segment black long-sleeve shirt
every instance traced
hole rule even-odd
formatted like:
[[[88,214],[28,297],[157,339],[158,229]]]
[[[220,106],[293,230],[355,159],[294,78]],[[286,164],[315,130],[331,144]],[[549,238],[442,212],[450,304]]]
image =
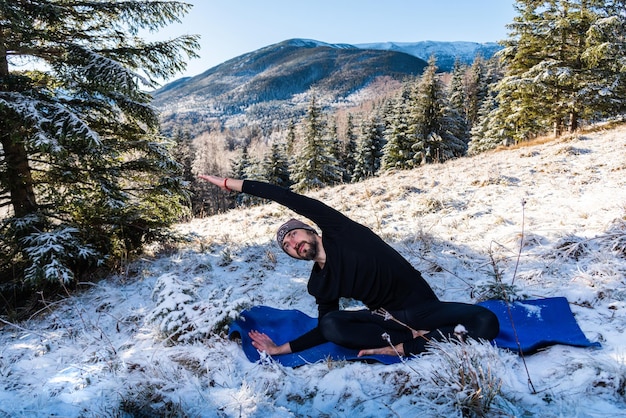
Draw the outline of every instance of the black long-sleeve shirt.
[[[321,230],[322,242],[326,255],[325,267],[320,268],[318,264],[314,264],[308,283],[308,292],[315,297],[319,312],[318,320],[327,313],[339,309],[339,298],[344,297],[361,301],[370,309],[384,308],[390,311],[400,309],[408,294],[417,294],[424,300],[436,300],[437,297],[418,271],[402,256],[368,228],[350,219],[336,210],[317,200],[292,192],[287,189],[261,182],[245,180],[242,187],[243,192],[274,201],[313,221]],[[318,326],[309,332],[290,342],[291,349],[295,352],[326,342]]]

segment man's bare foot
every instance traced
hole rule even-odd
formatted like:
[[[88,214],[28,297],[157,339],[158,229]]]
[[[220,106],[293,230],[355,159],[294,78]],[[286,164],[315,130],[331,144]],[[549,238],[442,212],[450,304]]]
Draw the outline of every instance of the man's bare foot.
[[[364,349],[359,351],[358,357],[369,355],[397,355],[404,356],[404,348],[402,343],[395,346],[395,349],[389,346],[379,348],[369,349]]]
[[[412,330],[412,332],[413,338],[417,338],[425,335],[429,333],[431,331],[423,330]]]

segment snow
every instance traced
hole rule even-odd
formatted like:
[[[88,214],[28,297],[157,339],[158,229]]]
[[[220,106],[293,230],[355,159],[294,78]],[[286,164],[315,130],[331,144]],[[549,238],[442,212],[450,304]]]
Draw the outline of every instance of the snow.
[[[487,295],[496,274],[521,297],[535,298],[565,296],[586,337],[602,344],[601,350],[556,345],[524,358],[485,343],[438,343],[427,353],[395,365],[324,361],[294,369],[282,367],[266,355],[257,363],[249,363],[237,342],[225,339],[226,325],[241,309],[259,304],[299,310],[315,316],[314,299],[305,292],[310,263],[290,259],[274,243],[275,227],[294,214],[275,204],[242,209],[176,226],[187,240],[178,246],[163,245],[141,259],[124,266],[121,273],[90,284],[90,289],[55,302],[44,300],[46,308],[28,320],[17,323],[2,318],[0,334],[0,417],[184,416],[189,417],[285,417],[318,416],[338,417],[459,416],[483,413],[487,416],[590,417],[625,416],[626,404],[626,168],[626,127],[618,127],[533,146],[488,153],[412,170],[386,174],[358,184],[344,185],[310,193],[377,231],[421,271],[441,299],[474,302]],[[529,315],[541,314],[529,308]]]
[[[418,42],[390,42],[370,43],[356,44],[355,46],[360,48],[367,49],[396,50],[405,52],[426,60],[433,54],[442,52],[449,55],[457,55],[465,57],[473,57],[477,49],[484,47],[497,47],[498,44],[493,42],[483,43],[464,41],[444,42],[427,40]]]
[[[407,53],[423,60],[428,61],[431,56],[436,55],[439,69],[448,71],[452,69],[454,63],[457,58],[463,63],[469,65],[473,62],[476,56],[479,55],[486,59],[490,58],[499,50],[503,48],[495,42],[477,43],[479,42],[461,41],[446,42],[426,40],[417,42],[386,42],[355,44],[356,47],[363,49],[370,49],[394,51]]]
[[[324,42],[312,39],[293,38],[295,39],[290,39],[284,42],[290,45],[302,47],[329,47],[339,49],[353,49],[358,47],[350,44],[338,43],[331,44]]]

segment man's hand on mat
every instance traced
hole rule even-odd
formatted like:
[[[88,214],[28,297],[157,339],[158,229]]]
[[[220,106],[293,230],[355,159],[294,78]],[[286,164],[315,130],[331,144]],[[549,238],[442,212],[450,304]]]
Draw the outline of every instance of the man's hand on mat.
[[[279,346],[275,344],[271,338],[265,334],[254,330],[249,332],[249,335],[252,340],[252,344],[257,350],[265,352],[270,355],[286,354],[291,353],[291,348],[288,342]]]

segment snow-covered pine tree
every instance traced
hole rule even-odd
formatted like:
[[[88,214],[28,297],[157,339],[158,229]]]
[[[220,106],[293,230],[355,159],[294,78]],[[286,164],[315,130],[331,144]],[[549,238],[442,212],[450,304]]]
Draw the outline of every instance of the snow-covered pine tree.
[[[191,217],[194,212],[194,197],[196,194],[196,189],[201,180],[197,178],[193,171],[193,157],[195,154],[195,150],[191,136],[188,131],[178,130],[173,137],[174,146],[172,152],[173,157],[181,167],[181,171],[180,171],[182,179],[191,192],[190,201],[192,211],[189,214]]]
[[[293,120],[289,122],[287,129],[287,133],[285,141],[285,152],[288,160],[291,165],[294,159],[295,151],[296,137],[297,139],[296,132],[296,124]]]
[[[467,76],[464,83],[465,93],[465,115],[469,130],[471,130],[478,118],[478,114],[483,101],[485,99],[487,92],[487,85],[488,85],[485,74],[486,70],[486,63],[483,57],[479,55],[474,58],[474,59],[467,73]]]
[[[294,190],[300,192],[312,189],[322,188],[326,186],[339,183],[341,180],[341,176],[338,167],[339,162],[334,158],[330,147],[331,143],[325,139],[325,124],[322,118],[322,112],[314,94],[308,106],[304,122],[304,126],[305,132],[302,147],[291,170],[294,183]]]
[[[248,146],[244,145],[241,150],[241,155],[237,158],[231,160],[230,176],[234,178],[239,179],[245,180],[249,171],[250,161],[248,150]]]
[[[441,162],[466,155],[469,141],[469,134],[466,123],[465,118],[455,110],[446,105],[443,111],[442,117],[440,122],[438,135],[442,136],[443,144],[441,151]]]
[[[241,150],[241,154],[239,158],[231,160],[231,173],[230,177],[243,180],[248,179],[263,180],[254,175],[256,174],[254,165],[255,161],[250,156],[248,146],[244,145]],[[254,196],[250,196],[243,193],[237,193],[234,198],[237,205],[249,205],[253,203]]]
[[[194,57],[198,46],[196,36],[182,36],[168,41],[147,43],[136,35],[140,29],[156,30],[180,19],[192,6],[181,2],[143,1],[92,1],[25,0],[0,2],[0,165],[0,205],[11,210],[0,226],[1,269],[13,271],[0,277],[14,280],[23,271],[30,284],[73,280],[78,269],[131,253],[156,236],[158,230],[184,215],[187,198],[176,162],[172,159],[165,141],[159,137],[157,116],[150,104],[151,96],[142,89],[157,87],[157,80],[170,78],[185,68],[184,55]],[[24,70],[24,63],[32,64],[33,70]]]
[[[469,141],[469,122],[467,118],[468,112],[468,99],[465,78],[467,67],[461,63],[459,59],[456,59],[454,65],[452,72],[450,85],[448,91],[448,105],[452,113],[458,115],[459,128],[458,138],[464,141]]]
[[[583,60],[592,71],[594,80],[586,86],[592,92],[587,95],[588,103],[596,114],[582,116],[592,120],[599,116],[613,116],[626,112],[626,102],[622,98],[626,97],[626,2],[622,0],[603,1],[603,7],[599,10],[598,17],[590,25],[586,33],[586,48],[582,55]]]
[[[172,153],[174,158],[181,166],[182,179],[190,183],[194,181],[196,177],[193,172],[193,155],[195,155],[195,151],[190,133],[187,131],[178,130],[172,138],[175,144]]]
[[[461,137],[463,133],[461,116],[449,107],[444,85],[437,73],[436,59],[432,56],[421,77],[412,90],[408,108],[408,136],[412,138],[413,166],[435,162],[442,162],[449,159],[461,156],[466,152],[467,146]]]
[[[247,156],[248,162],[243,175],[237,178],[256,180],[268,182],[266,175],[268,174],[265,168],[263,159],[261,159],[254,155],[250,155],[249,151]],[[242,205],[249,206],[257,205],[267,201],[266,200],[258,197],[243,193],[237,193],[236,198],[237,202]]]
[[[407,83],[404,87],[401,94],[397,97],[390,112],[386,116],[386,121],[387,127],[384,132],[386,142],[382,149],[381,170],[403,169],[408,169],[412,167],[413,158],[413,152],[411,148],[413,143],[410,139],[407,108],[409,100],[409,84]]]
[[[287,157],[284,151],[285,145],[275,140],[268,151],[265,155],[262,164],[264,176],[267,182],[286,188],[291,187],[291,182]]]
[[[361,134],[357,146],[355,162],[355,167],[352,178],[352,182],[356,182],[364,180],[369,177],[375,176],[380,168],[381,162],[383,143],[383,128],[377,117],[373,116],[369,119],[361,122]]]
[[[468,155],[474,155],[507,143],[507,139],[502,133],[506,131],[506,127],[501,124],[501,120],[495,116],[500,109],[497,97],[498,95],[497,91],[498,83],[502,77],[502,70],[497,59],[491,59],[486,64],[486,71],[481,78],[483,81],[479,84],[485,84],[486,92],[472,126],[470,133],[470,141],[468,145]]]
[[[436,73],[437,69],[434,56],[431,56],[421,77],[412,90],[408,110],[408,135],[413,139],[411,149],[413,159],[412,163],[417,165],[439,161],[442,154],[439,150],[442,145],[440,136],[436,134],[439,115],[442,110],[443,88]]]
[[[515,4],[518,14],[510,25],[510,37],[506,40],[502,56],[507,71],[498,89],[500,95],[497,100],[504,109],[496,111],[496,115],[510,132],[503,132],[517,141],[523,140],[552,131],[555,136],[577,129],[582,121],[587,121],[621,112],[624,108],[623,100],[616,100],[624,91],[623,63],[624,59],[624,1],[584,0],[539,1],[519,0]]]
[[[493,124],[494,120],[492,118],[498,108],[497,95],[491,90],[485,98],[477,115],[477,123],[475,123],[471,131],[471,139],[468,145],[468,155],[475,155],[488,150],[494,149],[499,145],[503,144],[503,137],[497,132],[498,126]]]
[[[329,175],[327,176],[332,182],[328,184],[336,184],[341,183],[346,175],[346,170],[342,163],[343,161],[343,144],[339,137],[337,124],[336,122],[336,118],[333,118],[327,125],[328,127],[326,131],[325,139],[327,148],[328,148],[331,164],[328,165]]]

